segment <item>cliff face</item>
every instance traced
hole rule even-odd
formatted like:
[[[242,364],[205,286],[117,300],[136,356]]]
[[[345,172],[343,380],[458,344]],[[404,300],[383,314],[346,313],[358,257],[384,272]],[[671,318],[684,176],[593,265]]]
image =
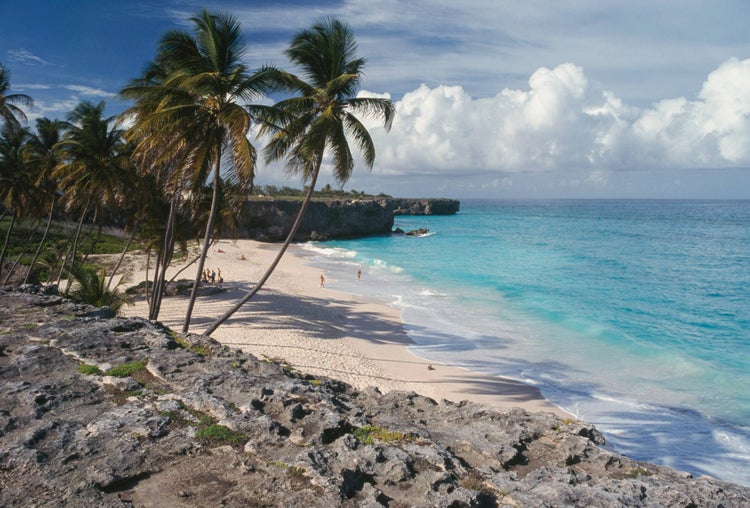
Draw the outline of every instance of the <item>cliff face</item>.
[[[330,201],[311,201],[295,238],[296,241],[367,236],[390,233],[393,223],[393,206],[385,200],[332,200]],[[275,200],[271,201],[246,201],[243,213],[243,220],[247,237],[263,241],[281,241],[285,239],[302,204],[301,200]]]
[[[295,239],[297,241],[334,239],[389,234],[393,226],[394,215],[432,215],[453,214],[457,212],[460,204],[458,200],[442,199],[423,199],[384,198],[380,199],[367,199],[311,201]],[[290,230],[301,204],[301,200],[281,199],[272,200],[250,200],[245,203],[242,218],[242,236],[262,241],[283,241]]]
[[[305,376],[196,334],[180,337],[156,323],[137,318],[115,318],[109,309],[94,309],[26,286],[24,292],[0,293],[0,506],[95,506],[99,507],[192,506],[305,506],[309,507],[480,506],[717,506],[731,507],[750,506],[750,488],[631,460],[600,447],[602,438],[595,428],[583,422],[517,409],[501,411],[466,402],[436,401],[407,392],[380,393],[375,387],[361,392],[335,380]]]
[[[394,198],[390,200],[393,203],[394,215],[451,215],[457,213],[460,207],[460,201],[452,199],[438,199],[434,198],[426,199]]]

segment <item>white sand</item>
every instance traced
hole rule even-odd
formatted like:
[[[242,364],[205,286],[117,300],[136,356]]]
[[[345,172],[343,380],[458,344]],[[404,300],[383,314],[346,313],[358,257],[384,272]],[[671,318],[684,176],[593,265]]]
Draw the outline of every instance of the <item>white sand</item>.
[[[501,408],[522,407],[531,411],[550,411],[565,417],[570,415],[546,401],[535,387],[512,380],[478,374],[456,367],[428,361],[411,354],[408,347],[411,342],[404,330],[396,310],[386,305],[364,301],[356,296],[320,287],[320,272],[304,263],[299,247],[292,245],[263,289],[211,335],[214,339],[258,356],[284,361],[303,373],[340,379],[360,389],[373,385],[385,393],[392,390],[414,391],[437,400],[446,399],[454,401],[470,400]],[[211,247],[205,266],[222,272],[224,292],[208,296],[199,296],[194,307],[190,331],[199,334],[243,296],[271,263],[280,246],[247,240],[230,241],[222,240]],[[187,306],[188,297],[164,297],[158,320],[177,331],[181,330]],[[148,309],[144,298],[139,298],[134,306],[123,306],[123,315],[147,317]],[[180,278],[194,279],[197,264],[180,273]],[[139,270],[131,279],[135,284],[145,279],[145,272]],[[181,266],[168,269],[168,278],[172,277]]]

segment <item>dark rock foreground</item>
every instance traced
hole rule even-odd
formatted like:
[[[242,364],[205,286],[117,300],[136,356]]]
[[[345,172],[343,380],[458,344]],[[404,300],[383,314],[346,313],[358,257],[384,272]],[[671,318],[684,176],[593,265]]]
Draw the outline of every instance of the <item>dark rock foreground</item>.
[[[143,319],[115,319],[109,312],[27,290],[0,294],[0,506],[48,507],[63,506],[109,507],[278,506],[324,507],[489,506],[626,506],[737,507],[750,505],[750,489],[705,477],[695,478],[668,468],[635,461],[601,448],[601,436],[591,425],[542,413],[488,410],[472,403],[437,402],[411,393],[380,394],[374,389],[361,392],[334,380],[309,378],[194,334],[184,339]]]

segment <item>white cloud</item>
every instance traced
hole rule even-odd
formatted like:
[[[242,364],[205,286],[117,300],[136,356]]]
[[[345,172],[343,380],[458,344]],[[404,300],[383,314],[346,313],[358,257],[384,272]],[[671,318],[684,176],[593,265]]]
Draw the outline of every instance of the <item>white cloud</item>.
[[[20,49],[18,50],[8,50],[8,56],[11,61],[17,62],[28,65],[36,65],[40,64],[45,65],[51,64],[40,57],[35,55],[29,51],[24,49]]]
[[[660,101],[647,110],[628,106],[613,93],[590,81],[579,66],[569,63],[559,65],[553,69],[540,68],[530,76],[527,89],[505,89],[491,98],[473,98],[460,86],[422,86],[406,94],[396,103],[397,113],[391,132],[387,135],[382,128],[369,123],[377,149],[376,172],[380,174],[445,174],[463,170],[472,173],[500,173],[585,170],[588,174],[587,181],[597,185],[607,185],[607,171],[641,168],[724,168],[750,165],[750,96],[750,60],[730,59],[710,74],[694,101],[683,97]]]
[[[110,98],[115,97],[116,94],[99,89],[87,86],[81,85],[64,85],[62,88],[75,92],[83,96],[95,97]]]

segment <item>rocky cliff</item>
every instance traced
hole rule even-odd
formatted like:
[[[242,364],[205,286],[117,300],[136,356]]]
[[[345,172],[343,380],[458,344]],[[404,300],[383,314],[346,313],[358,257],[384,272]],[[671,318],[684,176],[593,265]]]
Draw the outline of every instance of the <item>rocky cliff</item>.
[[[458,200],[440,199],[367,198],[365,199],[339,200],[311,200],[295,239],[297,241],[360,237],[390,233],[394,223],[394,215],[406,214],[419,215],[440,215],[457,213],[460,205]],[[241,236],[263,241],[283,241],[291,228],[301,204],[301,200],[283,199],[269,199],[267,200],[250,200],[245,203],[242,216]]]
[[[122,507],[273,506],[339,507],[654,506],[749,507],[750,488],[631,460],[602,448],[602,437],[591,425],[542,413],[491,410],[472,403],[436,401],[410,393],[380,394],[375,388],[361,392],[335,380],[307,376],[219,344],[204,335],[181,336],[147,320],[115,318],[107,309],[94,309],[26,286],[22,291],[0,293],[0,506],[49,507],[72,506]]]
[[[391,198],[394,215],[451,215],[459,212],[460,205],[460,201],[452,199],[436,198],[423,199],[399,198]]]

